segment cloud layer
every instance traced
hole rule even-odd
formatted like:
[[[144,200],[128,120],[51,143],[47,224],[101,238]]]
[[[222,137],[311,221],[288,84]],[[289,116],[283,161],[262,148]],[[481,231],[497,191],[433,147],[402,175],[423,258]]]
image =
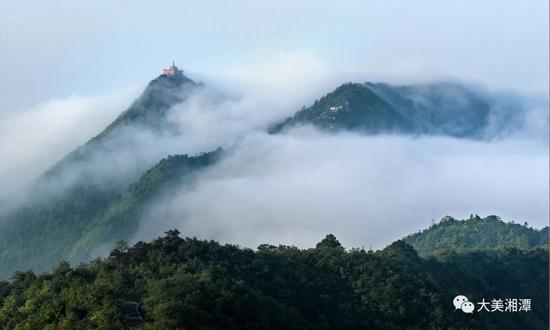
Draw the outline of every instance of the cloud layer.
[[[321,91],[333,78],[314,64],[297,80],[287,74],[310,58],[308,53],[299,53],[282,57],[277,65],[289,67],[264,85],[254,83],[272,68],[258,69],[258,76],[243,77],[238,81],[200,89],[168,112],[168,121],[177,131],[159,134],[136,127],[127,127],[105,142],[105,147],[85,166],[106,180],[125,174],[136,175],[169,154],[194,154],[222,147],[229,151],[222,162],[202,173],[193,186],[183,186],[175,195],[165,196],[143,216],[136,240],[148,240],[176,226],[183,234],[251,246],[267,242],[310,246],[329,233],[333,233],[348,246],[380,247],[393,240],[428,226],[432,220],[448,215],[467,218],[471,213],[482,215],[496,214],[507,220],[526,221],[540,228],[548,222],[548,129],[545,102],[526,102],[525,112],[517,118],[517,127],[491,142],[430,136],[407,136],[391,135],[367,136],[350,133],[326,134],[309,127],[298,128],[286,134],[270,135],[265,133],[265,127],[332,89]],[[43,104],[26,113],[2,122],[2,188],[7,190],[13,186],[20,186],[58,160],[69,151],[99,132],[136,95],[135,91],[126,91],[111,96],[91,99],[75,98]],[[307,77],[314,72],[321,72],[316,83],[309,84]],[[500,118],[493,118],[496,127]]]
[[[283,136],[272,136],[257,132],[249,135],[233,149],[222,163],[204,173],[194,187],[183,187],[178,194],[169,196],[145,217],[138,239],[149,239],[172,227],[177,227],[186,235],[217,239],[253,247],[266,242],[311,246],[327,233],[333,233],[348,246],[381,247],[392,240],[428,226],[432,220],[448,215],[467,218],[471,213],[483,215],[496,214],[508,220],[526,221],[538,227],[548,224],[548,159],[545,145],[534,145],[528,140],[504,140],[492,143],[439,137],[363,136],[347,133],[335,135],[326,135],[311,129],[302,129]]]
[[[99,132],[118,116],[121,111],[136,97],[138,90],[134,88],[128,88],[108,95],[93,97],[72,96],[65,99],[56,99],[40,103],[26,111],[5,114],[0,121],[0,197],[28,183],[71,151],[88,140]]]

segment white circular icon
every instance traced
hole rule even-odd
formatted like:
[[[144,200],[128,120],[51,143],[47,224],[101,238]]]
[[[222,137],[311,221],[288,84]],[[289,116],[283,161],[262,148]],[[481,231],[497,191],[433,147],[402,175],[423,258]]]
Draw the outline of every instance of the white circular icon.
[[[464,313],[473,313],[473,312],[475,308],[474,303],[469,301],[466,301],[462,303],[461,308]]]
[[[463,303],[468,301],[468,299],[466,296],[462,295],[457,295],[453,300],[453,304],[455,308],[455,310],[457,309],[461,309],[461,306]]]
[[[465,313],[473,313],[475,307],[474,303],[469,301],[467,297],[463,295],[457,295],[453,300],[453,304],[455,308],[455,310],[458,309],[462,310]]]

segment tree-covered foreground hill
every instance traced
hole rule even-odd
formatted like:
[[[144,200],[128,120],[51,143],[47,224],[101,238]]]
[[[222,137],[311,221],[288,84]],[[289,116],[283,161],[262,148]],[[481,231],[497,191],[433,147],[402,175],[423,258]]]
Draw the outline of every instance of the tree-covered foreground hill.
[[[329,235],[313,248],[303,249],[287,246],[261,245],[255,250],[189,238],[180,238],[176,229],[149,243],[140,242],[129,248],[123,241],[105,258],[73,268],[62,262],[51,274],[37,275],[31,272],[16,272],[10,282],[0,282],[0,329],[120,329],[138,327],[152,329],[548,329],[548,249],[538,248],[529,250],[503,249],[498,251],[459,253],[452,251],[428,258],[419,257],[413,248],[402,240],[392,243],[381,251],[345,250],[333,235]],[[468,314],[454,308],[451,300],[460,293],[473,301],[512,298],[531,298],[531,312],[476,312]]]
[[[513,247],[520,249],[529,249],[541,246],[547,246],[549,237],[548,227],[539,230],[529,227],[526,222],[523,225],[511,222],[503,222],[498,216],[489,216],[484,218],[472,215],[468,220],[458,220],[449,216],[444,218],[439,222],[424,230],[407,236],[404,240],[412,246],[421,255],[437,254],[451,249],[457,251],[462,252],[480,250],[487,250]]]

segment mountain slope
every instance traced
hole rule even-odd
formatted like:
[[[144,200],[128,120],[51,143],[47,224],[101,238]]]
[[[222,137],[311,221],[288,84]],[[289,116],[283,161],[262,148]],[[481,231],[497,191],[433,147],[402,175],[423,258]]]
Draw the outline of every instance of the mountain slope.
[[[443,82],[419,85],[393,86],[385,83],[365,83],[369,88],[390,104],[412,125],[415,133],[445,135],[460,137],[482,138],[485,128],[489,125],[492,102],[488,96],[483,94],[479,91],[458,83]]]
[[[180,155],[170,156],[162,160],[156,165],[143,174],[139,180],[131,185],[127,191],[109,205],[101,215],[93,219],[81,237],[66,255],[69,260],[76,262],[88,259],[99,246],[106,245],[110,248],[119,240],[131,240],[139,227],[144,213],[167,194],[172,194],[172,190],[182,186],[191,184],[195,175],[200,171],[213,164],[221,157],[223,150],[219,149],[215,151],[191,157],[187,155]]]
[[[96,138],[100,138],[108,134],[113,130],[124,125],[139,123],[140,124],[152,128],[159,129],[165,127],[166,111],[172,106],[183,101],[194,88],[201,86],[184,75],[182,71],[177,70],[175,75],[172,76],[162,75],[151,81],[138,100],[135,101],[129,109],[124,112]]]
[[[170,107],[184,100],[198,85],[178,71],[174,76],[162,75],[150,82],[140,97],[123,113],[101,133],[72,152],[37,179],[24,193],[24,202],[15,209],[2,210],[0,222],[0,277],[6,276],[14,270],[30,268],[37,270],[45,270],[61,260],[69,248],[80,238],[92,219],[100,215],[106,206],[120,194],[148,168],[154,164],[145,158],[140,156],[140,152],[152,152],[141,150],[140,135],[128,133],[138,129],[141,134],[157,131],[163,128],[170,129],[164,116]]]
[[[166,236],[148,243],[140,242],[130,248],[121,243],[107,258],[73,268],[63,262],[50,274],[37,276],[31,272],[16,273],[13,282],[0,282],[0,327],[4,329],[89,328],[124,329],[134,325],[147,329],[399,329],[548,329],[548,249],[443,254],[438,258],[425,259],[418,256],[412,247],[401,241],[394,242],[381,251],[347,250],[330,234],[313,248],[307,249],[285,246],[262,245],[255,251],[209,241],[178,237],[178,230],[170,230]],[[531,298],[531,312],[475,312],[471,315],[455,309],[452,303],[456,294],[463,294],[475,303],[484,299]],[[131,315],[125,306],[134,305]],[[126,316],[134,316],[130,321]]]
[[[45,173],[45,177],[54,175],[65,167],[70,166],[76,161],[88,161],[99,148],[108,147],[101,144],[112,143],[108,140],[130,126],[136,126],[141,129],[158,130],[167,128],[166,113],[170,107],[181,102],[200,85],[184,75],[179,69],[176,74],[172,76],[161,75],[150,82],[142,93],[127,110],[123,112],[110,124],[100,133],[85,144],[79,147],[68,155]]]
[[[310,124],[327,131],[352,130],[369,134],[389,132],[411,134],[442,135],[460,138],[483,139],[495,139],[520,130],[526,119],[534,114],[530,113],[534,107],[520,97],[509,93],[493,93],[478,87],[456,82],[440,82],[425,84],[396,86],[384,83],[374,83],[368,82],[363,84],[355,83],[344,84],[314,103],[312,106],[300,110],[293,116],[272,126],[269,132],[277,133],[295,126]]]
[[[508,223],[501,221],[497,216],[490,216],[483,218],[476,216],[466,220],[457,220],[451,217],[444,218],[439,222],[424,230],[407,236],[403,239],[413,247],[421,255],[436,254],[440,252],[449,250],[460,251],[492,250],[502,248],[533,249],[531,248],[548,246],[548,227],[539,230],[515,223]]]
[[[366,86],[362,84],[352,83],[348,83],[339,87],[316,102],[311,106],[298,111],[293,117],[288,118],[284,121],[273,126],[270,130],[271,133],[276,133],[297,125],[312,124],[320,128],[334,131],[341,130],[356,130],[369,133],[375,133],[401,131],[405,131],[409,130],[409,125],[401,115],[389,104],[373,92]]]

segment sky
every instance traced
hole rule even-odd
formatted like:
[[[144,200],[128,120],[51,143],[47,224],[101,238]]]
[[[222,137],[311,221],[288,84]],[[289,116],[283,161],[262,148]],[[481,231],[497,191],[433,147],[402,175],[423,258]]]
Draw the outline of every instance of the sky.
[[[72,96],[94,96],[133,86],[143,86],[173,60],[187,72],[206,79],[248,79],[256,85],[259,77],[254,76],[259,69],[289,57],[306,65],[324,69],[309,80],[333,78],[366,80],[395,79],[429,79],[433,77],[453,77],[481,82],[494,87],[545,93],[548,88],[548,1],[487,0],[483,1],[394,1],[317,1],[314,6],[308,1],[139,1],[3,0],[0,4],[0,108],[1,113],[26,110],[43,101]],[[267,76],[277,70],[267,70],[263,72]]]
[[[131,162],[141,159],[152,165],[167,154],[208,151],[221,145],[234,151],[223,163],[202,174],[195,190],[183,188],[175,196],[163,200],[151,214],[156,219],[163,218],[165,227],[141,227],[137,238],[150,239],[174,225],[191,235],[252,246],[266,241],[309,246],[330,231],[349,246],[379,246],[422,228],[445,215],[466,217],[471,213],[483,216],[491,214],[541,227],[548,223],[548,1],[487,0],[483,1],[315,1],[199,1],[48,1],[4,0],[0,2],[0,198],[31,181],[73,149],[97,134],[136,98],[148,82],[174,61],[191,78],[206,82],[207,89],[171,109],[172,118],[186,138],[170,139],[131,133],[124,137],[142,142],[143,149],[125,160]],[[329,135],[307,130],[274,137],[262,131],[268,124],[289,115],[347,81],[383,81],[398,84],[450,79],[463,80],[484,90],[512,91],[531,103],[522,133],[494,141],[478,141],[426,136],[418,138],[391,136],[369,137],[348,133]]]

